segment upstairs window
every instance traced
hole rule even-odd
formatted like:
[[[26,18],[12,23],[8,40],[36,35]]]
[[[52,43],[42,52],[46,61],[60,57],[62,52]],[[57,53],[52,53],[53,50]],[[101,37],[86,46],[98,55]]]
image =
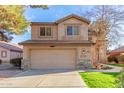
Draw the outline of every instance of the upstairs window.
[[[77,25],[68,25],[67,28],[67,35],[79,35],[79,26]]]
[[[51,27],[40,27],[40,36],[51,36]]]

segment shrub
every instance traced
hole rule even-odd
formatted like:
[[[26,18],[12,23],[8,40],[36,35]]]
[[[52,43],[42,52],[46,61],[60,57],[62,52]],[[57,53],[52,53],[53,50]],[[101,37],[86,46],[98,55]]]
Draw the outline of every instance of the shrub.
[[[98,69],[105,69],[103,70],[114,69],[112,67],[101,64],[99,64],[95,67]]]
[[[103,66],[102,69],[106,70],[113,69],[112,67],[108,66]]]
[[[99,69],[100,69],[104,66],[101,64],[97,64],[96,68]]]
[[[108,59],[108,62],[113,62],[113,61],[117,63],[118,63],[118,61],[117,57],[111,56],[110,56],[106,59]]]
[[[107,58],[108,62],[112,62],[113,60],[114,59],[110,56]]]
[[[12,64],[14,66],[19,68],[20,70],[21,68],[21,62],[22,58],[15,58],[10,60],[10,64]]]
[[[122,71],[118,76],[115,82],[117,83],[117,87],[122,88],[124,88],[124,71]]]
[[[118,63],[118,61],[117,57],[113,57],[113,61],[117,63]]]

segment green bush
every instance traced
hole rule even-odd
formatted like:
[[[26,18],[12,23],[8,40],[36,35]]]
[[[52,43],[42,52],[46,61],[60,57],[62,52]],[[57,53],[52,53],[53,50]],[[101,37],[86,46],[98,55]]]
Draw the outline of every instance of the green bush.
[[[15,58],[10,60],[10,64],[12,64],[14,66],[19,68],[20,70],[21,68],[21,62],[22,58]]]
[[[119,63],[117,57],[114,57],[114,61],[117,63]]]
[[[117,63],[118,63],[118,61],[117,57],[113,56],[110,56],[106,59],[108,59],[108,62],[113,62],[113,61]]]
[[[117,83],[117,87],[120,88],[124,88],[124,71],[122,71],[118,76],[115,82]]]
[[[111,56],[110,56],[107,58],[108,62],[112,62],[113,60]]]

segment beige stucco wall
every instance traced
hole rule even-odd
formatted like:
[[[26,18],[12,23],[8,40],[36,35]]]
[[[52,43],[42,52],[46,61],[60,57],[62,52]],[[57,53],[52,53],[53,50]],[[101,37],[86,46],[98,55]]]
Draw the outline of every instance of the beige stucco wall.
[[[80,25],[80,29],[79,27],[80,31],[80,35],[78,36],[69,37],[71,38],[69,40],[88,40],[88,24],[84,22],[74,18],[71,18],[63,22],[58,24],[58,40],[68,40],[68,39],[66,36],[65,25],[72,24],[76,24]]]
[[[63,22],[58,24],[59,25],[39,25],[41,24],[35,25],[37,24],[33,25],[32,26],[32,31],[31,36],[32,40],[58,40],[56,39],[61,40],[88,40],[88,24],[84,22],[74,18],[71,18]],[[74,36],[67,36],[66,33],[65,29],[65,25],[69,25],[67,24],[76,24],[80,26],[79,30],[80,28],[80,35]],[[50,37],[40,37],[39,35],[40,31],[40,27],[42,27],[43,26],[51,26],[52,28],[52,36]]]
[[[56,40],[57,38],[57,25],[32,25],[31,30],[32,30],[31,35],[31,39],[34,40]],[[50,26],[52,29],[52,36],[48,37],[41,37],[40,34],[40,27],[42,27],[43,26]]]
[[[83,62],[85,61],[81,61],[84,60],[86,61],[84,62],[90,61],[90,64],[92,64],[92,49],[90,45],[82,45],[84,46],[78,45],[65,45],[67,44],[63,45],[58,45],[60,44],[56,45],[54,45],[56,46],[51,48],[49,44],[45,45],[39,45],[41,44],[36,45],[32,44],[33,45],[24,45],[23,59],[23,63],[22,68],[29,68],[29,70],[31,66],[30,65],[31,61],[31,57],[30,53],[31,55],[30,51],[34,49],[40,49],[38,50],[47,49],[52,49],[50,50],[55,49],[61,49],[59,50],[64,49],[75,49],[76,51],[76,55],[75,53],[76,57],[76,63],[78,66],[78,63]],[[86,52],[86,57],[83,57],[81,51],[83,49],[87,51],[89,52],[87,54]],[[41,55],[37,55],[35,56],[39,56]]]
[[[7,48],[0,47],[0,58],[2,61],[3,62],[9,62],[10,58],[10,50],[6,49]],[[1,57],[1,51],[7,51],[7,57],[4,57],[6,58]]]

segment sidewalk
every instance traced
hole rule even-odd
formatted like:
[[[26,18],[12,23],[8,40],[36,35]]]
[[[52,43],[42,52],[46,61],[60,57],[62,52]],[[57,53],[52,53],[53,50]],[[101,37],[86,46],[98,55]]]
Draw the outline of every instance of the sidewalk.
[[[122,71],[122,67],[113,66],[104,64],[105,65],[113,68],[111,69],[106,69],[108,70],[102,69],[91,69],[83,70],[79,70],[79,72],[88,72],[86,71],[91,72],[118,72]]]

